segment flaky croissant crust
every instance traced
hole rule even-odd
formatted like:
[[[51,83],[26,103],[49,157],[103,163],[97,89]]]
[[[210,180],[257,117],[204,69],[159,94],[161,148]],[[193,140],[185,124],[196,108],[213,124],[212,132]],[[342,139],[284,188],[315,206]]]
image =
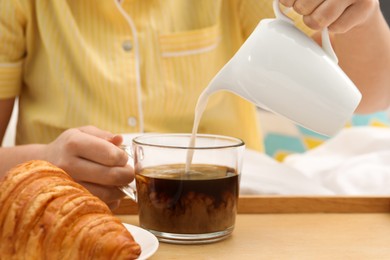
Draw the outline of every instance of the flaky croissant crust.
[[[141,248],[130,233],[122,224],[119,219],[113,216],[106,204],[92,194],[82,186],[75,182],[69,175],[59,168],[47,162],[35,160],[21,164],[10,170],[0,184],[0,259],[133,259],[137,258],[141,252]]]

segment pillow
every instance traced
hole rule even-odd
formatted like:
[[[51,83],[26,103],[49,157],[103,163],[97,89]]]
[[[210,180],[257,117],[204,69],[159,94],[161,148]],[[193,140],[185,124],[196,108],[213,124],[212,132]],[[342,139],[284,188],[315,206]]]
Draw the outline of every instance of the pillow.
[[[266,154],[279,161],[283,161],[286,156],[293,153],[301,153],[314,148],[321,144],[331,137],[325,136],[312,131],[301,126],[295,124],[289,120],[280,116],[264,110],[258,110],[258,116],[262,129],[265,151]],[[347,124],[345,127],[373,126],[376,127],[390,127],[390,121],[388,111],[381,111],[371,114],[363,115],[355,114]]]

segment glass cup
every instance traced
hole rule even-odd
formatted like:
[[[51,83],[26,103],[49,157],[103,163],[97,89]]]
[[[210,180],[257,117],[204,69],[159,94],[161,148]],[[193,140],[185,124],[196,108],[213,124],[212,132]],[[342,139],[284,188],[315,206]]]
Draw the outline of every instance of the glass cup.
[[[243,156],[245,145],[242,140],[231,137],[215,135],[196,135],[196,143],[193,147],[189,147],[191,134],[148,134],[133,138],[131,146],[123,146],[133,159],[134,163],[136,188],[129,185],[120,189],[138,203],[139,215],[139,222],[141,227],[151,232],[162,242],[181,244],[199,244],[215,242],[228,237],[234,229]],[[192,162],[188,164],[188,158],[192,157]]]

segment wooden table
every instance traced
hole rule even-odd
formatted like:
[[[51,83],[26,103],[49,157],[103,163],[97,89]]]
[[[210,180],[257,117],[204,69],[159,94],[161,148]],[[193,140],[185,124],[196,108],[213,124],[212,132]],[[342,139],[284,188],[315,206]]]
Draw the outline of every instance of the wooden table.
[[[390,198],[380,197],[283,197],[244,197],[239,200],[239,213],[237,217],[236,226],[232,236],[227,239],[217,243],[202,245],[176,245],[164,243],[160,243],[159,248],[151,259],[333,259],[390,259]],[[136,213],[136,206],[127,201],[117,212],[117,216],[124,222],[138,226],[138,217]]]

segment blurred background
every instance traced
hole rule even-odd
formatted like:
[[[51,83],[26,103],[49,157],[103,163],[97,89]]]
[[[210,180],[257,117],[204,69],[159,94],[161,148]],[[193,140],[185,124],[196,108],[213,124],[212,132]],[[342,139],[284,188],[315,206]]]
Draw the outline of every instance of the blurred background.
[[[265,148],[267,154],[281,161],[286,155],[293,153],[301,153],[322,143],[326,138],[301,127],[295,125],[285,119],[263,110],[259,109],[258,116],[262,126],[262,131],[264,136]],[[361,116],[353,118],[351,125],[355,126],[364,125],[371,125],[385,127],[390,127],[390,108],[389,110],[367,116]],[[14,143],[15,131],[17,112],[17,104],[16,102],[13,115],[2,144],[4,146],[12,146]],[[380,2],[381,9],[388,23],[390,24],[390,0],[379,0]]]

